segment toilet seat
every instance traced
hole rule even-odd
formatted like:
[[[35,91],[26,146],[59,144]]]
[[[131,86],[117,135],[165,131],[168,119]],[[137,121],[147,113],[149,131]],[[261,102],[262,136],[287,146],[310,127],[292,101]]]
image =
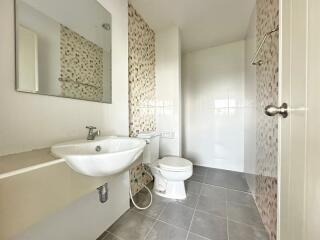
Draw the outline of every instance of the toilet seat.
[[[178,172],[192,171],[192,162],[186,159],[178,157],[164,157],[158,161],[158,164],[161,169],[169,171]]]

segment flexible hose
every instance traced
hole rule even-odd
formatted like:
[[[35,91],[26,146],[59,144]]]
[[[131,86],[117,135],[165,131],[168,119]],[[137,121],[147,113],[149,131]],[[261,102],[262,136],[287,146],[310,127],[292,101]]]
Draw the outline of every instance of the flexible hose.
[[[150,200],[149,204],[145,207],[141,207],[136,204],[134,200],[132,194],[131,187],[130,185],[129,193],[131,200],[133,204],[137,209],[141,210],[145,210],[149,208],[152,204],[153,199],[152,198],[152,193],[150,189],[146,186],[143,184],[142,184],[144,188],[146,188],[150,195]],[[153,176],[146,170],[145,171],[151,178],[153,181]]]
[[[137,209],[141,210],[145,210],[149,208],[152,204],[152,193],[150,189],[146,186],[143,184],[142,184],[144,188],[146,188],[150,195],[150,203],[145,207],[141,207],[136,204],[133,198],[131,188],[130,186],[130,190],[129,192],[131,200],[133,204]]]

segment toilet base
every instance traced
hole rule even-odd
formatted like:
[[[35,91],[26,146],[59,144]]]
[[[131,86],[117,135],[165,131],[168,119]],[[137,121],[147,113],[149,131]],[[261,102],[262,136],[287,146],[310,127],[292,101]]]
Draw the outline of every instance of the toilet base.
[[[186,199],[186,194],[184,181],[164,181],[163,179],[155,177],[155,180],[153,190],[154,193],[162,197],[173,199],[180,199],[178,200]]]

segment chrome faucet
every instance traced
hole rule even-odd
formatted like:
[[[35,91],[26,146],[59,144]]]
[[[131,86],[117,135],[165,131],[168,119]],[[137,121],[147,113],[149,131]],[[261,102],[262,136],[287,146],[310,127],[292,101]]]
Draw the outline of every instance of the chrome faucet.
[[[99,136],[100,134],[100,130],[98,130],[94,132],[93,130],[94,130],[97,128],[93,126],[86,126],[87,129],[89,129],[88,136],[87,135],[87,140],[94,140],[96,136]]]

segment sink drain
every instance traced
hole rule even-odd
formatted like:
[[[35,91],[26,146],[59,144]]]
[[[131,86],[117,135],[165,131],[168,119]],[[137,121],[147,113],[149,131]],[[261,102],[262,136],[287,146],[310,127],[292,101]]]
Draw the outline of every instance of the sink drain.
[[[100,152],[101,150],[101,146],[96,146],[95,150],[97,151],[95,152]]]
[[[105,184],[97,188],[98,193],[99,195],[99,199],[101,203],[103,203],[107,202],[108,198],[108,183],[105,183]]]

